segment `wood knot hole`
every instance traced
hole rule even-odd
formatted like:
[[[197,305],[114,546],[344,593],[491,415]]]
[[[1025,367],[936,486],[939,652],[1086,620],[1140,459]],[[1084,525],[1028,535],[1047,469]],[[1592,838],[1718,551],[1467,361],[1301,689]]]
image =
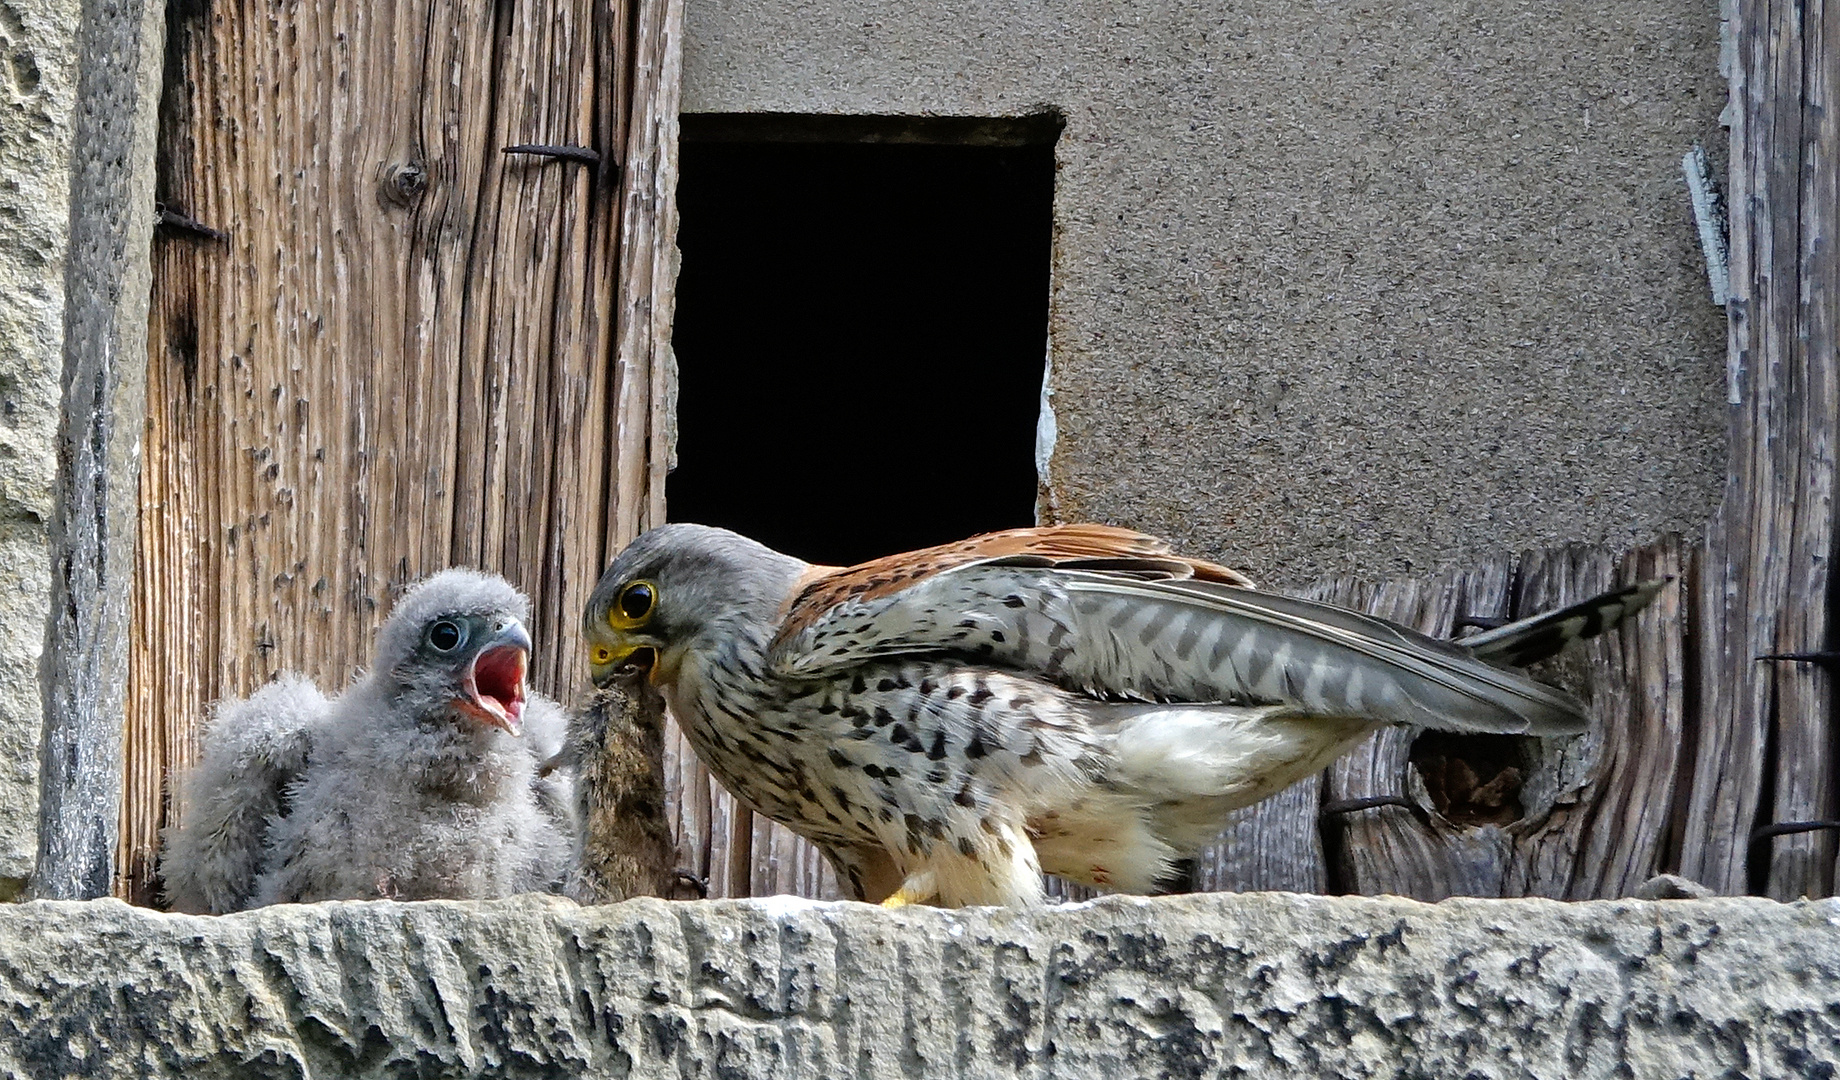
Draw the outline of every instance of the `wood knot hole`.
[[[1435,811],[1456,826],[1508,825],[1525,815],[1520,793],[1530,764],[1522,739],[1516,736],[1462,734],[1428,731],[1415,738],[1409,755],[1412,766],[1419,772]]]
[[[400,206],[409,206],[418,201],[428,188],[429,179],[424,167],[414,162],[388,164],[385,168],[380,193],[385,202]]]

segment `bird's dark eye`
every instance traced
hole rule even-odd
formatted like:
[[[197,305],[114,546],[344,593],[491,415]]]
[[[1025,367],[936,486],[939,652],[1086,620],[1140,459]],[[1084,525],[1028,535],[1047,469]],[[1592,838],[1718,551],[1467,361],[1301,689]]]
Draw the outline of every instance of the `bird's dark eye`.
[[[463,637],[461,630],[457,624],[451,621],[444,620],[434,624],[428,632],[428,643],[439,652],[450,652],[459,646]]]
[[[646,617],[651,611],[655,603],[655,590],[650,583],[641,581],[629,584],[621,593],[618,602],[621,613],[629,620],[637,621]]]

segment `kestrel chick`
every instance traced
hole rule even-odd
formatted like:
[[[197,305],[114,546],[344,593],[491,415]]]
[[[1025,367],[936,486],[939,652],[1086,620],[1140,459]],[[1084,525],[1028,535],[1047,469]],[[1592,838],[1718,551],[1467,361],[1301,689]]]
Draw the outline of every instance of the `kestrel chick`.
[[[541,765],[562,747],[567,717],[557,704],[528,691],[525,680],[531,642],[524,627],[529,601],[501,578],[468,570],[445,570],[406,592],[379,632],[374,668],[347,691],[328,700],[308,680],[286,674],[244,701],[221,703],[205,740],[203,757],[180,787],[180,825],[166,833],[162,867],[169,898],[177,911],[219,913],[280,902],[373,898],[490,898],[561,887],[575,856],[571,780],[565,773],[542,774]]]
[[[1570,639],[1600,632],[1647,602],[1661,583],[1638,586],[1453,644],[1335,606],[1256,591],[1232,569],[1177,556],[1156,538],[1092,524],[1010,531],[840,569],[808,565],[726,530],[677,523],[646,532],[617,557],[592,594],[583,619],[597,684],[646,667],[700,757],[736,796],[821,846],[854,896],[872,901],[1026,905],[1042,902],[1041,871],[1126,892],[1154,892],[1175,865],[1218,835],[1228,815],[1320,770],[1384,723],[1408,723],[1447,731],[1563,735],[1584,730],[1582,706],[1562,692],[1496,665],[1548,656]]]

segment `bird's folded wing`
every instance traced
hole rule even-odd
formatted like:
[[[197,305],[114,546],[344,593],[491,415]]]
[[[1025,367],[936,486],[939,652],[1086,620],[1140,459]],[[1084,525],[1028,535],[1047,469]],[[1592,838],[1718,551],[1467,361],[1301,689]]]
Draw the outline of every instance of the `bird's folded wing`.
[[[817,677],[877,657],[932,653],[1026,671],[1099,698],[1284,705],[1304,714],[1406,722],[1449,730],[1501,733],[1561,734],[1582,730],[1585,720],[1578,702],[1562,692],[1478,659],[1465,649],[1347,609],[1197,578],[1157,578],[1154,566],[1102,565],[1075,559],[1052,565],[1024,556],[991,560],[934,573],[891,592],[851,596],[822,611],[791,611],[771,659],[778,671],[794,677]]]
[[[1072,524],[998,531],[951,543],[880,558],[845,568],[815,566],[791,601],[780,636],[783,641],[826,616],[841,604],[888,597],[947,570],[994,561],[1015,565],[1056,566],[1084,565],[1139,576],[1209,580],[1251,587],[1251,581],[1233,569],[1209,562],[1176,556],[1160,538],[1116,527],[1092,524]]]
[[[313,730],[329,711],[329,702],[310,681],[289,675],[265,686],[247,700],[222,704],[207,733],[202,759],[184,778],[179,793],[176,824],[166,829],[161,863],[168,899],[176,910],[194,913],[220,913],[242,909],[253,902],[257,876],[262,872],[270,822],[284,814],[288,788],[304,770],[311,751]]]

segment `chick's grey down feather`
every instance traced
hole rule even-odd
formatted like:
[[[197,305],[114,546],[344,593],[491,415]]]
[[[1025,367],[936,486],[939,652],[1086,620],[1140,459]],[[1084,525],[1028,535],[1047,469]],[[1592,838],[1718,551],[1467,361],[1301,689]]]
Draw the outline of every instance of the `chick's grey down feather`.
[[[305,678],[286,673],[245,700],[220,703],[205,736],[202,758],[178,788],[178,824],[167,830],[161,865],[168,897],[175,910],[216,914],[279,902],[374,898],[486,898],[560,889],[575,859],[573,779],[568,770],[540,768],[562,748],[568,717],[557,703],[523,690],[528,600],[499,577],[463,569],[435,574],[406,593],[380,631],[373,668],[342,694],[329,699]]]

